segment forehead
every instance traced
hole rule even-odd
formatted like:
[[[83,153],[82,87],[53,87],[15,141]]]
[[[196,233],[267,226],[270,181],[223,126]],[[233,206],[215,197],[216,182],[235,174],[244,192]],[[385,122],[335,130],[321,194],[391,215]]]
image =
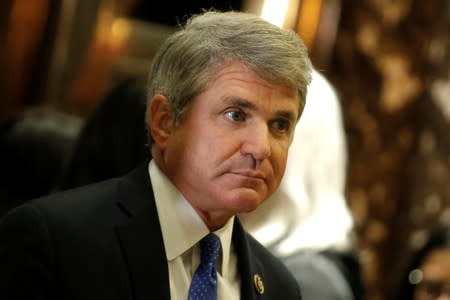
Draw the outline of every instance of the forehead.
[[[280,80],[268,80],[263,76],[257,72],[253,70],[244,63],[237,60],[226,60],[211,68],[209,74],[211,79],[207,85],[208,86],[212,85],[216,82],[222,79],[229,79],[234,78],[243,80],[247,79],[249,82],[253,82],[264,85],[271,86],[280,86],[290,89],[295,89],[289,85],[280,83]]]
[[[292,104],[299,108],[300,104],[300,100],[297,91],[295,87],[277,82],[270,82],[266,80],[242,63],[235,61],[224,65],[220,68],[218,68],[207,85],[205,91],[212,89],[221,90],[222,92],[231,94],[236,93],[257,97],[264,94],[265,95],[269,94],[291,100]]]

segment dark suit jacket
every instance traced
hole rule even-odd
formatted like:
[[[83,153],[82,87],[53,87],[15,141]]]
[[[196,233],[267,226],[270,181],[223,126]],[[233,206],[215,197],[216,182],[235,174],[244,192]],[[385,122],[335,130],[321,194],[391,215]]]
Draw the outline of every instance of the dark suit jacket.
[[[84,299],[107,300],[122,299],[135,299],[142,300],[170,298],[167,262],[158,218],[147,168],[142,167],[125,176],[35,200],[10,212],[0,223],[0,299]],[[241,299],[300,299],[300,292],[297,283],[284,266],[262,246],[243,230],[240,222],[236,220],[233,231],[233,239],[238,259],[238,268],[241,278]],[[254,280],[255,273],[261,277],[264,285],[264,292],[261,296],[255,287]]]

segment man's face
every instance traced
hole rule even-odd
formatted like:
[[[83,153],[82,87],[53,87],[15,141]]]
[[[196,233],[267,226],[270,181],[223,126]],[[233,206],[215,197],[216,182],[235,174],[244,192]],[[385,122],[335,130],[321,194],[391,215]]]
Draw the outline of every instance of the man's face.
[[[265,81],[239,63],[233,63],[219,71],[215,80],[208,85],[206,90],[194,98],[189,108],[183,116],[179,125],[171,129],[163,150],[164,164],[162,169],[210,228],[223,225],[232,215],[253,210],[266,199],[278,186],[284,173],[288,150],[299,113],[299,101],[296,89],[272,84]]]

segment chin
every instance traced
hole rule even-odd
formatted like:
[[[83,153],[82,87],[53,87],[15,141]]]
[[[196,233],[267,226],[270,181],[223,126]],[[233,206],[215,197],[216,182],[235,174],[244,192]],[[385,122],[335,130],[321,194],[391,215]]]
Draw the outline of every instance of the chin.
[[[233,191],[229,198],[225,199],[226,203],[237,213],[247,213],[255,210],[258,206],[262,204],[265,198],[261,196],[258,192],[250,189],[243,189],[245,190]]]

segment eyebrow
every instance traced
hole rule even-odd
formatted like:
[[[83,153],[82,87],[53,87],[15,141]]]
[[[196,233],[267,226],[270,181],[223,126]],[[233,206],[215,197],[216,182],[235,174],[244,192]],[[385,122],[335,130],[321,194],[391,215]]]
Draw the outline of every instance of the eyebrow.
[[[225,98],[224,101],[226,104],[240,107],[248,109],[253,111],[257,111],[258,109],[256,105],[255,105],[251,102],[245,99],[239,98],[235,98],[229,97],[231,98]],[[298,119],[296,115],[290,111],[282,110],[276,112],[276,116],[284,118],[287,119],[293,122],[297,121]]]
[[[225,98],[225,101],[224,101],[226,104],[240,107],[245,108],[256,111],[257,109],[257,108],[254,104],[247,100],[240,98],[235,98],[229,97],[231,98]]]

